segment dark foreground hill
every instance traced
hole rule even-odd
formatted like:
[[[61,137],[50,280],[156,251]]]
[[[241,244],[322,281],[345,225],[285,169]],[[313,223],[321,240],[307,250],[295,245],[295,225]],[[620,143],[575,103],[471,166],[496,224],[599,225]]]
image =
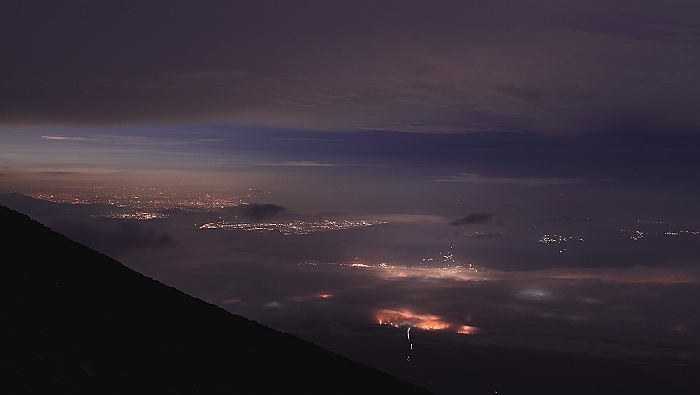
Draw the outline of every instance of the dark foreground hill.
[[[24,215],[0,206],[0,283],[0,393],[296,393],[428,393],[423,390],[384,373],[341,357],[291,335],[279,332],[192,297],[131,270],[114,260],[54,232]]]

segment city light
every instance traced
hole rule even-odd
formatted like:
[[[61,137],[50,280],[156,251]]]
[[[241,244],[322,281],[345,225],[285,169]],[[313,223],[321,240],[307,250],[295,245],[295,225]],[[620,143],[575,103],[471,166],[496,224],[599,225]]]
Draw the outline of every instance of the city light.
[[[261,223],[237,222],[232,222],[224,221],[207,223],[198,227],[201,229],[217,229],[242,230],[256,232],[263,232],[278,231],[286,236],[293,235],[303,235],[311,233],[318,232],[349,229],[366,227],[389,223],[382,221],[368,221],[364,220],[356,221],[345,220],[337,221],[326,220],[318,221],[312,221],[292,220],[294,221]]]

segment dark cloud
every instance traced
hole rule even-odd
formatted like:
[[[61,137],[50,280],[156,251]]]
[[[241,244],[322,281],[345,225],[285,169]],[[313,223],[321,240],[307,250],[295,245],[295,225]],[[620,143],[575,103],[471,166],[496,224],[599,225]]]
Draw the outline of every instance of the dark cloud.
[[[485,213],[473,213],[462,218],[454,220],[450,224],[454,226],[458,226],[476,224],[484,224],[488,222],[493,216],[493,214]]]
[[[49,171],[45,172],[37,173],[39,174],[43,174],[43,175],[59,177],[60,176],[74,175],[78,175],[82,174],[77,172],[61,171]]]
[[[643,128],[651,133],[696,132],[700,121],[695,108],[698,79],[700,33],[692,17],[700,12],[697,3],[679,1],[662,8],[652,2],[633,6],[622,0],[596,4],[562,4],[548,0],[526,5],[510,0],[486,4],[466,2],[381,2],[339,3],[219,2],[200,4],[185,1],[86,5],[81,2],[51,2],[36,6],[22,3],[4,4],[0,12],[0,44],[11,61],[0,66],[0,120],[3,124],[109,124],[198,121],[317,130],[362,128],[415,132],[510,131],[561,135]]]
[[[273,204],[257,204],[253,203],[253,204],[242,205],[237,207],[239,212],[245,217],[249,217],[256,220],[262,220],[267,219],[273,217],[277,214],[286,211],[287,208]]]
[[[174,239],[168,232],[155,230],[155,228],[131,221],[124,222],[120,221],[114,224],[100,225],[80,220],[66,219],[54,220],[50,227],[54,230],[72,239],[106,254],[119,256],[124,250],[132,249],[169,246],[175,243]]]

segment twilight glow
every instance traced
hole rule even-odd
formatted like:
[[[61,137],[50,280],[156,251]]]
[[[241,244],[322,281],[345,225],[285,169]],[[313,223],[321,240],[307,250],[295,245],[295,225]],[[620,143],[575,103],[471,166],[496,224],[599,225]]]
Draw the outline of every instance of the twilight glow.
[[[0,63],[0,204],[21,211],[61,233],[110,256],[145,275],[235,313],[298,336],[442,394],[466,393],[468,375],[447,373],[463,368],[475,350],[523,350],[677,366],[700,364],[700,116],[697,94],[700,90],[700,2],[574,2],[497,0],[488,2],[423,1],[283,2],[247,1],[204,3],[177,0],[168,2],[124,2],[87,6],[71,2],[1,4],[0,45],[8,60]],[[408,362],[403,345],[405,333],[414,352]]]

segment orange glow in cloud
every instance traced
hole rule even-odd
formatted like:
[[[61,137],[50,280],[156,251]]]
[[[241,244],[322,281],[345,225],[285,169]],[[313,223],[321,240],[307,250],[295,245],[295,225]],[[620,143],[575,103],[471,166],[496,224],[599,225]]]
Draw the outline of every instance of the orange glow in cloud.
[[[390,310],[378,310],[376,313],[376,317],[380,325],[389,325],[397,327],[405,325],[427,330],[442,330],[450,327],[451,325],[441,320],[441,317],[427,314],[423,315],[413,314],[407,311],[402,312]]]
[[[325,293],[321,293],[323,294],[310,294],[291,296],[291,299],[295,302],[305,302],[310,300],[327,299],[331,298],[335,296],[335,294]]]
[[[480,330],[476,327],[470,326],[468,326],[464,325],[466,326],[461,326],[457,331],[457,333],[462,334],[467,334],[469,335],[477,333]]]
[[[637,266],[626,268],[552,268],[540,270],[523,272],[506,272],[498,270],[479,269],[478,272],[467,267],[457,267],[434,268],[394,266],[381,266],[368,267],[378,271],[378,275],[388,279],[397,278],[447,278],[459,281],[497,281],[546,280],[550,279],[559,280],[596,280],[604,282],[626,284],[642,284],[647,283],[670,284],[700,284],[700,270],[692,268],[664,268]],[[363,269],[368,266],[362,263]]]
[[[370,268],[374,267],[373,266],[362,263],[354,263],[349,265],[349,266],[354,267]]]

